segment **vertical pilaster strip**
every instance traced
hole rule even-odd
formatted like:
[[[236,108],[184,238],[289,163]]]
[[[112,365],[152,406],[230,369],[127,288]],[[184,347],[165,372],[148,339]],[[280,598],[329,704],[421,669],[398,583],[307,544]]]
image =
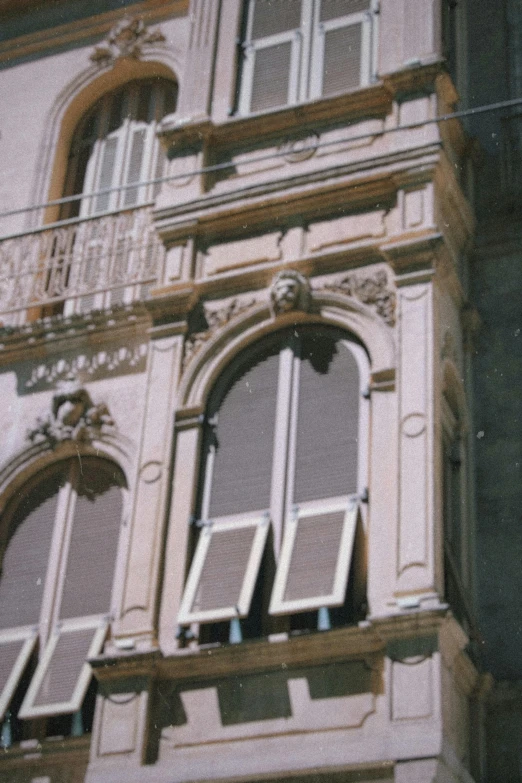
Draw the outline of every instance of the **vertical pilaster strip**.
[[[130,541],[123,595],[122,615],[116,626],[116,635],[153,635],[161,540],[164,526],[170,452],[173,439],[173,429],[175,401],[180,369],[183,335],[171,333],[175,326],[153,328],[148,368],[147,390],[136,491],[131,522]]]
[[[429,274],[420,276],[416,274],[398,279],[399,319],[399,527],[397,557],[397,586],[399,591],[432,592],[434,583],[433,564],[433,436],[433,329],[433,288]]]

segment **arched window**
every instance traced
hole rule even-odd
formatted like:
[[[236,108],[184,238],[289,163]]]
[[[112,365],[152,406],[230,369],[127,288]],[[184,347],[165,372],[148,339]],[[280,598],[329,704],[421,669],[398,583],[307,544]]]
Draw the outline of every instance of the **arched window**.
[[[75,733],[81,732],[81,708],[92,676],[86,659],[100,652],[107,631],[122,513],[124,480],[120,470],[108,461],[90,456],[63,462],[46,469],[20,490],[8,509],[0,528],[0,721],[8,716],[4,731],[16,740],[24,734],[21,719],[75,714]],[[22,677],[26,687],[19,688]]]
[[[296,328],[267,338],[238,359],[219,379],[208,405],[200,487],[198,533],[179,617],[180,625],[231,622],[231,639],[306,626],[326,628],[337,618],[341,623],[349,620],[346,598],[356,532],[359,500],[366,485],[367,400],[362,394],[368,383],[368,363],[363,347],[334,329],[314,326]],[[211,634],[226,635],[226,628],[202,629],[200,640]]]
[[[82,198],[63,205],[61,219],[69,218],[80,215],[85,216],[131,207],[152,200],[156,190],[153,186],[138,186],[139,183],[162,176],[165,156],[155,135],[159,120],[176,109],[177,87],[175,82],[160,78],[131,82],[113,92],[107,93],[87,112],[78,125],[74,134],[69,158],[64,193],[65,197],[81,193]],[[87,197],[91,193],[133,184],[137,186]]]

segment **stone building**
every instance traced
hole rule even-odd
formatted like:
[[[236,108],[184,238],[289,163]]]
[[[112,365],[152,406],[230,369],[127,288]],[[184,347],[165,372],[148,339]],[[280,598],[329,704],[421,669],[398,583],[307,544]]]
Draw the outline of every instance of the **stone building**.
[[[512,387],[521,370],[503,337],[515,330],[519,226],[515,209],[521,162],[519,113],[439,121],[456,109],[519,96],[522,14],[515,0],[494,5],[434,0],[174,0],[41,2],[2,0],[0,46],[0,394],[0,699],[2,783],[187,783],[191,781],[259,781],[425,783],[520,781],[521,665],[517,658],[520,609],[508,591],[517,578],[514,472],[519,445]],[[499,389],[492,367],[505,374]]]

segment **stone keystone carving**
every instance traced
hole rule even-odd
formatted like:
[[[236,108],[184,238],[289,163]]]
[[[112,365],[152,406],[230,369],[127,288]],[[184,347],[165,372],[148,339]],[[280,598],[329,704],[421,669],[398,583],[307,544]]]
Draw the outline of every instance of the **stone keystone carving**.
[[[303,311],[308,311],[310,307],[311,296],[309,280],[296,270],[289,269],[278,272],[273,278],[270,291],[270,300],[272,312],[276,316],[282,313],[298,310]]]
[[[114,426],[114,422],[105,403],[95,405],[87,391],[74,376],[68,376],[61,384],[59,389],[52,399],[51,412],[44,417],[38,417],[36,427],[28,431],[28,439],[32,442],[48,442],[52,449],[59,443],[68,440],[73,440],[83,442],[89,442],[106,430]]]
[[[96,63],[105,64],[113,63],[120,58],[128,58],[139,59],[142,54],[143,47],[165,42],[165,37],[159,29],[149,30],[141,18],[126,16],[111,29],[105,45],[95,47],[94,51],[90,56],[90,60]]]

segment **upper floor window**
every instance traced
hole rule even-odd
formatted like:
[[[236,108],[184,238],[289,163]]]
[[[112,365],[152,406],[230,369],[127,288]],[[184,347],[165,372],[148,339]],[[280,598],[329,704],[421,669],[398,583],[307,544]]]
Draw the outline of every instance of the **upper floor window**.
[[[104,95],[80,122],[74,134],[69,158],[64,193],[65,197],[81,193],[81,198],[63,205],[61,215],[62,219],[78,216],[85,216],[134,206],[150,200],[155,196],[155,187],[138,184],[162,176],[165,160],[165,156],[155,135],[158,123],[165,115],[175,111],[177,96],[177,84],[165,79],[151,79],[131,82],[116,91]],[[117,189],[135,183],[136,187]],[[111,190],[97,195],[88,195]]]
[[[123,477],[115,465],[99,458],[84,457],[61,463],[45,470],[26,486],[4,515],[0,531],[0,724],[3,719],[2,742],[4,746],[31,734],[25,719],[48,718],[47,734],[81,733],[93,717],[84,701],[92,678],[87,658],[100,652],[107,632],[123,506]]]
[[[359,511],[358,502],[366,483],[367,400],[361,395],[367,382],[367,357],[361,346],[335,330],[319,327],[302,327],[268,338],[233,364],[218,382],[207,411],[198,518],[194,535],[194,553],[179,617],[181,626],[201,622],[200,641],[237,641],[244,637],[315,627],[325,629],[336,623],[348,623],[357,613],[355,591],[347,590],[350,575],[355,579],[352,561]]]
[[[244,51],[239,100],[240,114],[260,112],[321,97],[327,97],[350,91],[369,84],[372,72],[372,38],[375,0],[249,0],[246,11],[246,32],[243,45]]]

